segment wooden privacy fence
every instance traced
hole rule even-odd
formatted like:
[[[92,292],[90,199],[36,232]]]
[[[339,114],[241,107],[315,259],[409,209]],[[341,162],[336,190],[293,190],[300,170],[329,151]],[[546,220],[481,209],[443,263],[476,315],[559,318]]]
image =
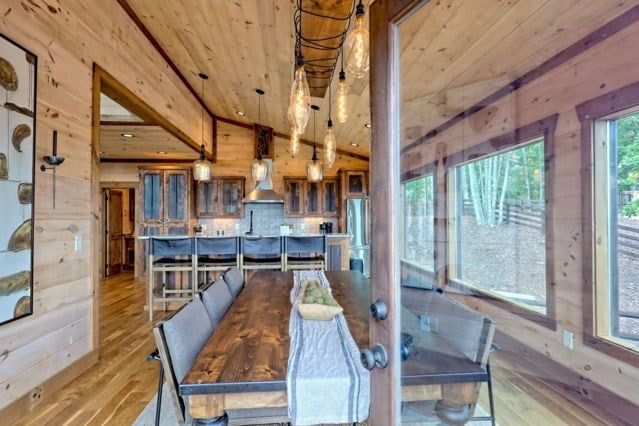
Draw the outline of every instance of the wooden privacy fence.
[[[504,201],[503,214],[503,224],[512,224],[529,227],[543,231],[545,222],[543,216],[544,212],[543,207],[543,201],[534,201],[530,203],[526,203],[514,200]],[[623,225],[619,224],[617,227],[618,231],[617,237],[618,241],[618,252],[625,255],[635,258],[639,258],[639,227]],[[474,208],[471,200],[465,199],[463,202],[463,215],[474,216]],[[499,214],[498,209],[495,209],[495,217]]]

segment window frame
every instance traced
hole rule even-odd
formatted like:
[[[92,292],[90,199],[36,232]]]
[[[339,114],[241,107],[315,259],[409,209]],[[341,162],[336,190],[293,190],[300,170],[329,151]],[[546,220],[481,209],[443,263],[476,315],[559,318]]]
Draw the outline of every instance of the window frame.
[[[410,269],[418,271],[432,279],[435,275],[437,268],[437,254],[436,235],[437,229],[436,225],[437,203],[437,168],[436,163],[432,163],[412,170],[402,174],[400,180],[402,202],[405,202],[405,184],[412,181],[428,176],[432,176],[433,184],[433,235],[434,237],[432,242],[433,246],[433,269],[432,271],[417,263],[405,259],[405,241],[402,241],[402,254],[400,258],[400,263]],[[405,234],[405,218],[404,211],[402,211],[401,226]]]
[[[457,167],[472,160],[477,160],[490,155],[528,143],[536,138],[543,138],[544,148],[544,179],[545,191],[544,228],[546,245],[545,249],[546,267],[546,314],[540,313],[472,286],[467,285],[453,278],[451,261],[456,263],[454,247],[456,239],[456,230],[452,229],[452,224],[450,220],[447,232],[447,255],[448,261],[445,268],[445,280],[447,288],[477,297],[490,304],[552,330],[557,330],[555,303],[555,286],[553,258],[554,244],[552,220],[553,216],[553,207],[551,202],[554,192],[554,136],[558,114],[554,114],[542,119],[495,137],[463,150],[452,154],[444,158],[447,204],[446,208],[448,217],[457,217],[459,210],[458,192],[452,185],[451,173],[457,173]]]
[[[602,320],[597,315],[597,305],[595,301],[602,292],[597,293],[597,272],[593,266],[596,261],[595,238],[595,230],[594,221],[598,219],[594,201],[598,198],[594,190],[596,182],[595,155],[597,135],[604,131],[609,120],[623,116],[625,112],[639,107],[639,81],[628,85],[582,103],[575,107],[581,125],[582,195],[582,241],[583,285],[582,290],[583,310],[582,321],[583,329],[582,334],[583,344],[639,368],[639,352],[614,341],[609,336],[601,337],[598,332],[597,322]],[[606,314],[612,308],[606,307]],[[606,279],[605,286],[610,284]],[[606,267],[606,274],[610,269]],[[610,294],[607,299],[609,303]]]

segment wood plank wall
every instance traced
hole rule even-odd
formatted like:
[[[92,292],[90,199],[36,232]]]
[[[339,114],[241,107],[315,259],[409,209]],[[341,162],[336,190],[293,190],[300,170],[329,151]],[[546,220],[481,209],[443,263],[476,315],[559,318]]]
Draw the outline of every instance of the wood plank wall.
[[[0,327],[0,418],[7,421],[28,410],[81,372],[97,359],[97,310],[94,303],[97,292],[94,276],[96,243],[92,233],[99,217],[99,186],[92,175],[92,161],[97,158],[92,152],[92,66],[97,63],[174,125],[196,141],[200,140],[201,110],[194,99],[116,2],[95,0],[57,2],[6,0],[0,4],[0,32],[36,54],[39,58],[36,133],[36,168],[40,165],[42,156],[50,154],[52,129],[59,131],[58,153],[67,159],[57,170],[56,209],[52,209],[52,174],[37,171],[35,176],[34,315]],[[74,252],[74,238],[77,234],[83,237],[83,249]]]
[[[489,105],[480,112],[461,121],[404,154],[402,159],[409,164],[411,169],[440,160],[449,155],[553,114],[559,114],[555,136],[555,181],[553,199],[549,200],[553,207],[552,227],[554,240],[547,242],[553,246],[554,258],[546,260],[554,265],[555,287],[555,301],[558,326],[556,331],[549,330],[475,298],[464,300],[474,308],[496,320],[498,329],[584,377],[584,381],[593,381],[634,403],[639,405],[639,369],[582,344],[582,239],[591,237],[581,235],[581,149],[580,124],[574,107],[583,102],[637,81],[639,74],[639,53],[635,47],[639,42],[639,23],[634,23],[546,74]],[[570,350],[562,345],[562,333],[564,329],[574,332],[574,349]],[[438,182],[445,182],[444,169],[438,169]],[[443,183],[437,190],[446,190]]]
[[[255,185],[250,176],[250,165],[253,158],[253,130],[220,121],[218,121],[217,136],[217,161],[213,166],[213,176],[246,176],[246,192],[251,191]],[[284,194],[283,176],[306,176],[306,162],[312,157],[312,147],[301,143],[299,153],[293,159],[288,150],[289,140],[278,137],[274,137],[275,150],[273,183],[275,191]],[[100,181],[107,182],[138,182],[138,167],[143,164],[129,163],[102,163],[100,167]],[[340,168],[368,169],[368,162],[347,156],[338,155],[332,169],[325,169],[325,176],[335,176]],[[322,152],[318,150],[318,157],[321,157]],[[156,162],[153,166],[159,166]]]

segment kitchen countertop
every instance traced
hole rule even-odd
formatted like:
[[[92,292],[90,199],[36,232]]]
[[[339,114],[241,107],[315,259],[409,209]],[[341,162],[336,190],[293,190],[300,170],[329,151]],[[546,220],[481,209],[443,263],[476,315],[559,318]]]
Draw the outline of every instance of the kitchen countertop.
[[[256,234],[248,235],[243,233],[241,234],[211,235],[169,235],[153,236],[159,238],[165,238],[169,239],[174,238],[197,237],[217,238],[240,237],[271,237],[294,236],[303,236],[308,237],[325,236],[328,238],[341,238],[350,237],[350,235],[346,233],[331,233],[327,234],[313,233],[296,233],[288,235],[272,234]],[[141,240],[145,240],[151,238],[150,236],[138,236],[137,238]]]

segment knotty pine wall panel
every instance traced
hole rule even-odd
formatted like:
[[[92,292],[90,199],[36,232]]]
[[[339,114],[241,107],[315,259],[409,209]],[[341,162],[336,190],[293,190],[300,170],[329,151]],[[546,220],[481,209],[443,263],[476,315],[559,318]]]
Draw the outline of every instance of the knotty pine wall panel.
[[[253,159],[253,130],[248,129],[228,123],[218,122],[217,162],[213,164],[213,176],[244,176],[246,180],[246,192],[250,191],[255,187],[250,175],[250,166]],[[306,176],[306,163],[312,156],[312,147],[307,145],[300,145],[300,152],[293,158],[289,151],[289,140],[275,137],[274,142],[275,149],[273,185],[275,190],[283,195],[284,190],[283,176]],[[100,170],[100,182],[139,182],[138,169],[145,163],[101,163]],[[331,169],[325,168],[325,176],[336,176],[339,168],[368,169],[368,162],[343,155],[337,155],[335,163]],[[318,149],[318,158],[322,159],[322,151]],[[148,165],[159,166],[162,164],[156,163]],[[168,161],[165,165],[171,165]]]
[[[93,281],[96,264],[94,245],[100,243],[92,237],[99,213],[97,178],[92,176],[92,104],[93,66],[95,62],[193,140],[200,141],[201,110],[192,96],[118,4],[96,0],[57,2],[6,0],[0,6],[0,32],[38,56],[36,136],[36,169],[42,162],[41,157],[51,153],[51,135],[54,128],[59,132],[58,151],[67,160],[57,168],[56,209],[52,209],[52,172],[35,171],[34,254],[34,314],[0,327],[0,388],[0,417],[11,420],[47,396],[38,391],[43,388],[52,392],[87,366],[87,356],[97,357],[97,313],[94,302],[97,286]],[[40,386],[68,368],[73,372],[53,381],[54,385]],[[83,238],[82,250],[74,251],[74,239],[77,234]],[[83,360],[81,369],[70,368],[77,360]]]
[[[548,242],[553,248],[553,257],[546,260],[554,265],[556,319],[558,324],[556,332],[535,324],[476,298],[464,298],[465,303],[494,319],[498,329],[582,376],[585,383],[592,381],[634,403],[639,405],[639,393],[632,390],[639,388],[639,369],[585,345],[582,341],[583,323],[582,292],[583,278],[582,240],[591,236],[582,236],[581,183],[581,130],[575,109],[576,105],[637,81],[639,74],[639,52],[634,48],[639,42],[639,23],[634,23],[517,90],[486,106],[482,112],[470,116],[403,154],[402,160],[409,170],[432,162],[459,151],[553,114],[559,114],[555,132],[554,193],[549,201],[553,206],[553,216],[547,226],[552,227],[553,240]],[[563,347],[562,336],[564,328],[574,333],[574,350]],[[440,167],[437,179],[445,180],[444,167]],[[439,191],[445,190],[445,185],[438,185]],[[548,376],[549,381],[563,379]],[[579,391],[577,383],[574,390]]]

